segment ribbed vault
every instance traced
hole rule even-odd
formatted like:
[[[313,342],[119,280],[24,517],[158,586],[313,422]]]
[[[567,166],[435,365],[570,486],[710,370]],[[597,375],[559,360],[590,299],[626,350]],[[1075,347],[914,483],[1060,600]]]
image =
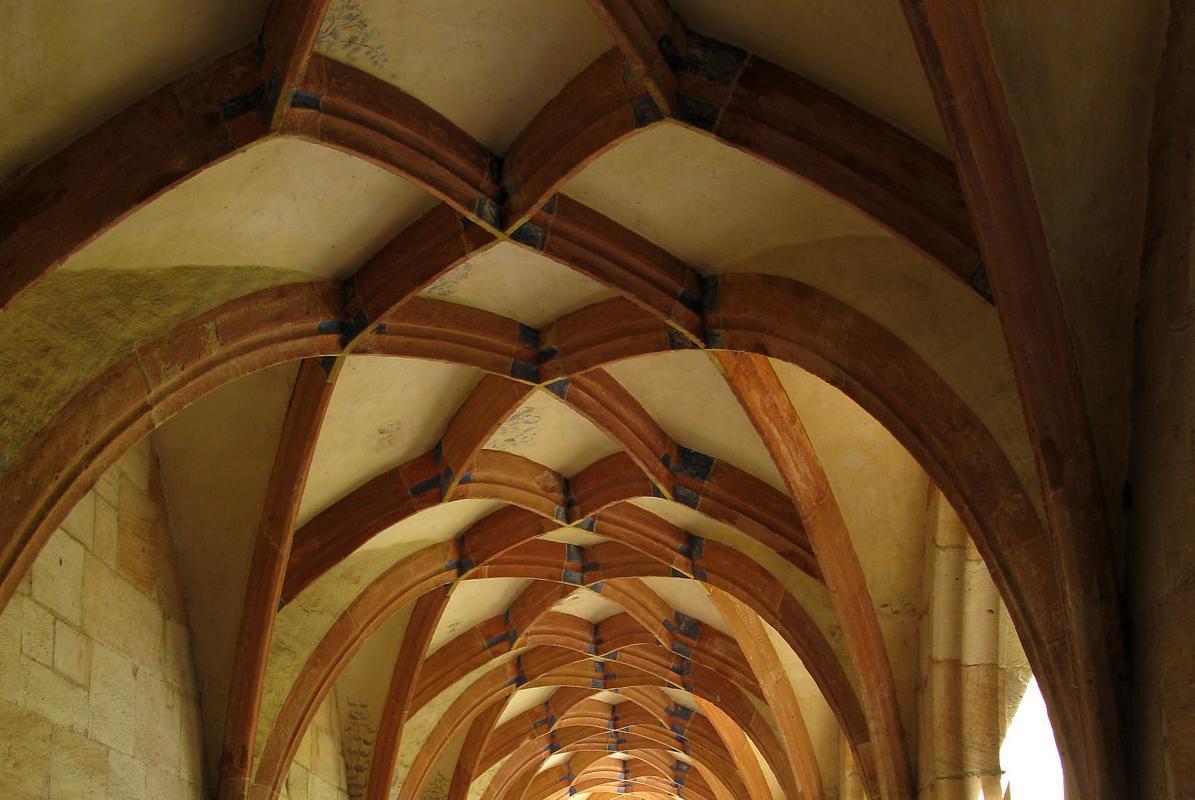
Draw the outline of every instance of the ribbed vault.
[[[43,367],[44,393],[12,403],[0,477],[0,599],[6,600],[73,503],[130,444],[152,432],[163,467],[191,601],[213,611],[194,626],[212,783],[222,798],[277,798],[316,715],[336,697],[343,729],[365,732],[344,753],[352,798],[535,800],[623,795],[720,800],[849,797],[848,774],[868,798],[911,798],[924,788],[922,597],[940,518],[969,534],[1046,691],[1074,780],[1105,786],[1096,754],[1109,730],[1086,731],[1116,671],[1086,632],[1112,610],[1073,603],[1075,570],[1093,562],[1067,521],[1085,486],[1038,485],[1049,406],[1023,400],[1014,379],[1027,356],[1005,343],[980,245],[992,235],[972,222],[976,158],[955,169],[966,125],[934,114],[949,98],[922,3],[893,4],[886,14],[850,2],[870,71],[827,44],[768,32],[767,15],[727,18],[719,3],[604,0],[547,4],[307,0],[270,3],[259,39],[211,42],[206,62],[117,113],[26,171],[0,194],[0,304],[27,349],[58,347],[37,321],[71,314],[95,330],[96,354],[76,346]],[[100,299],[121,287],[160,299],[145,325],[115,326]],[[1100,560],[1083,598],[1105,591]]]

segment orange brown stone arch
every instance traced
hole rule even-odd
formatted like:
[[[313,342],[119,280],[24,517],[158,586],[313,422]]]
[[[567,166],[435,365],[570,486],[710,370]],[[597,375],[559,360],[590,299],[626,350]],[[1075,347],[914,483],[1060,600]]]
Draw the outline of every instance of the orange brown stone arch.
[[[933,475],[959,481],[945,484],[946,493],[963,508],[963,514],[1002,538],[993,547],[997,560],[993,571],[1000,575],[1000,557],[1017,557],[1016,540],[1034,544],[1033,531],[1041,531],[1028,500],[998,446],[974,416],[913,352],[880,327],[824,294],[786,279],[738,275],[722,277],[707,323],[731,349],[763,353],[789,360],[829,380],[885,423]],[[106,375],[72,402],[92,409],[91,416],[77,414],[70,405],[46,431],[75,436],[81,421],[106,433],[105,444],[94,451],[92,471],[72,476],[77,482],[99,472],[104,458],[114,458],[119,445],[167,417],[159,409],[178,410],[184,395],[194,400],[197,386],[213,389],[212,372],[230,379],[245,370],[244,364],[268,365],[284,359],[276,351],[308,357],[342,350],[341,336],[326,333],[328,318],[344,311],[334,287],[301,286],[267,291],[216,310],[143,350],[139,357],[169,365],[169,352],[190,352],[179,345],[193,342],[213,325],[226,327],[234,366],[220,371],[211,364],[196,369],[201,378],[175,380],[168,391],[154,393],[152,406],[142,397],[121,406],[110,401],[98,408],[144,408],[143,416],[116,413],[114,419],[96,419],[94,396],[129,391]],[[417,351],[426,358],[437,348],[436,323],[452,356],[460,353],[448,322],[459,324],[464,310],[453,308],[454,316],[429,313],[430,302],[412,310],[426,317]],[[26,531],[53,531],[54,515],[69,509],[70,480],[60,472],[59,491],[45,496],[40,516],[29,502],[22,520]],[[269,319],[271,334],[246,330],[242,341],[234,338],[231,321],[244,321],[247,310],[267,301],[294,313],[296,318],[281,325],[277,315]],[[358,352],[396,353],[400,350],[390,328],[361,337]],[[1005,514],[990,520],[970,509],[990,509],[993,501],[1001,508],[1021,508],[1020,517]],[[751,303],[762,281],[772,299],[766,313]],[[20,497],[16,476],[28,473],[22,470],[0,477],[0,486]],[[58,471],[43,449],[25,454],[53,474]],[[476,350],[475,365],[489,364],[486,354],[502,349],[491,344]],[[831,342],[816,334],[830,320],[841,335]],[[976,447],[961,451],[956,446],[960,432],[969,432]],[[652,336],[657,351],[668,347],[668,336]],[[294,339],[275,340],[279,331],[292,330]],[[558,361],[568,362],[568,347],[560,348]],[[517,326],[510,322],[510,338],[517,343]],[[808,329],[791,323],[804,320]],[[477,311],[478,319],[493,317]]]
[[[782,357],[834,383],[885,424],[918,459],[959,510],[991,567],[1045,688],[1070,778],[1089,797],[1116,797],[1123,787],[1118,686],[1124,656],[1110,560],[1101,548],[1107,533],[1078,377],[1030,187],[975,4],[906,0],[909,18],[954,145],[965,191],[1005,325],[1042,479],[1052,542],[991,435],[933,372],[894,337],[867,340],[876,333],[817,292],[785,290],[786,307],[831,320],[911,369],[905,377],[869,359],[861,344],[817,341],[820,329],[801,329],[802,316],[770,317],[733,278],[719,280],[717,298],[694,295],[695,274],[674,258],[577,203],[541,204],[577,166],[634,129],[659,121],[638,95],[616,98],[608,115],[616,131],[577,145],[551,175],[533,177],[518,206],[503,208],[489,155],[439,123],[439,115],[394,93],[383,108],[362,103],[351,73],[336,85],[311,83],[329,98],[305,96],[313,37],[327,2],[273,4],[263,35],[264,60],[244,50],[165,88],[17,181],[0,203],[0,300],[5,306],[75,249],[182,179],[274,131],[323,138],[324,116],[340,147],[396,169],[445,201],[395,242],[417,239],[442,258],[412,280],[395,274],[397,248],[387,248],[353,280],[358,296],[347,302],[340,287],[315,285],[262,292],[209,313],[111,367],[74,398],[0,477],[0,600],[6,600],[57,522],[116,455],[183,405],[222,383],[268,364],[344,352],[345,341],[390,340],[396,350],[434,357],[466,350],[493,368],[501,353],[473,342],[378,331],[359,322],[381,323],[434,275],[500,238],[531,246],[624,293],[624,336],[580,342],[565,335],[586,329],[582,316],[552,327],[544,338],[561,345],[537,375],[564,378],[619,357],[662,350],[679,341]],[[956,189],[939,180],[931,197],[892,184],[881,163],[892,148],[866,136],[856,155],[877,160],[865,170],[842,172],[845,158],[803,137],[799,115],[771,119],[752,103],[752,87],[796,85],[760,66],[738,94],[721,95],[701,66],[678,68],[659,47],[665,33],[689,46],[682,21],[663,2],[595,3],[656,112],[701,128],[702,116],[678,112],[680,95],[702,100],[721,115],[712,132],[741,147],[771,135],[757,155],[790,169],[803,145],[821,173],[794,169],[871,215],[967,280],[977,262],[955,205],[938,203]],[[135,145],[119,163],[103,157],[131,137]],[[549,146],[553,135],[527,133],[527,141]],[[429,150],[429,124],[446,144]],[[539,130],[551,132],[555,123],[544,117]],[[266,91],[277,72],[278,92]]]

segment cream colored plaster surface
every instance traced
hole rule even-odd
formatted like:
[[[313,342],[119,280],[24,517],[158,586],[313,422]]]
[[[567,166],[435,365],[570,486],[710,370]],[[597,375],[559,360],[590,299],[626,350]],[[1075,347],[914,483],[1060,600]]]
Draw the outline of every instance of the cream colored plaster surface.
[[[455,586],[438,625],[428,646],[429,655],[450,642],[457,636],[492,616],[499,615],[508,609],[513,601],[531,584],[531,579],[519,578],[491,578],[460,582]]]
[[[643,582],[673,609],[696,619],[702,623],[728,635],[733,635],[724,618],[710,600],[703,585],[696,580],[684,578],[644,577]]]
[[[562,190],[669,251],[704,273],[716,273],[756,252],[779,246],[841,236],[875,235],[883,230],[863,215],[814,186],[705,135],[677,125],[658,125],[606,152],[568,182]]]
[[[472,368],[440,362],[380,356],[350,356],[337,381],[313,457],[308,483],[300,507],[298,521],[299,526],[367,480],[432,449],[458,408],[480,379],[482,373]]]
[[[929,521],[926,510],[930,485],[928,478],[908,452],[875,420],[839,391],[797,367],[773,360],[772,364],[804,424],[844,516],[854,549],[861,564],[887,647],[906,731],[912,732],[916,714],[916,684],[918,609],[925,537]]]
[[[776,630],[764,621],[763,626],[797,698],[805,725],[810,735],[827,797],[834,797],[837,783],[840,729],[837,720],[821,692],[801,661]]]
[[[409,605],[393,616],[365,641],[336,682],[335,695],[338,701],[338,724],[349,797],[355,798],[363,796],[367,786],[374,747],[394,667],[414,604]]]
[[[269,721],[274,719],[293,681],[318,643],[338,617],[366,586],[395,564],[426,546],[455,538],[474,522],[497,508],[497,502],[485,500],[462,500],[436,506],[417,513],[383,532],[325,573],[279,612],[267,668],[257,746],[259,750],[264,743]]]
[[[727,41],[800,74],[909,133],[943,153],[950,151],[916,48],[898,3],[869,0],[840,0],[828,3],[820,0],[675,0],[673,7],[696,31]]]
[[[905,606],[914,614],[918,597],[925,534],[929,521],[925,510],[930,486],[928,478],[908,452],[875,420],[835,388],[799,368],[772,359],[773,366],[809,436],[843,514],[873,598],[878,607]]]
[[[154,432],[153,440],[158,456],[187,599],[193,610],[193,635],[197,666],[203,687],[204,717],[210,769],[216,769],[223,734],[227,695],[248,570],[267,485],[296,368],[292,363],[261,371],[224,386],[185,409]]]
[[[507,702],[496,724],[499,726],[525,712],[543,704],[557,691],[557,687],[533,687],[529,688],[522,688],[515,692]]]
[[[591,304],[613,297],[616,293],[579,273],[540,254],[510,242],[501,242],[445,274],[421,292],[421,296],[460,304],[489,311],[537,328],[541,327],[570,312]]]
[[[689,692],[671,687],[662,687],[662,691],[672,699],[674,703],[686,707],[700,714],[705,714],[701,706],[696,697]]]
[[[570,752],[556,752],[549,756],[541,762],[536,770],[536,774],[560,765],[571,762],[572,758],[574,754]],[[615,757],[621,754],[613,754],[609,757]]]
[[[591,699],[597,700],[612,705],[618,705],[629,700],[615,690],[603,690],[592,695]]]
[[[551,611],[566,613],[580,618],[592,623],[598,623],[623,611],[623,607],[606,599],[602,595],[587,588],[580,588],[562,599],[552,607]]]
[[[444,754],[430,774],[419,795],[419,800],[446,800],[454,773],[456,764],[460,756],[466,734],[462,734],[452,741],[444,750]],[[394,786],[400,785],[397,780]],[[400,777],[405,777],[404,772]]]
[[[608,540],[606,537],[586,531],[578,527],[563,527],[547,534],[536,537],[544,540],[576,545],[582,547],[588,547]]]
[[[1033,184],[1074,345],[1109,508],[1114,524],[1123,514],[1121,496],[1127,472],[1133,366],[1132,347],[1147,183],[1154,86],[1170,5],[1162,0],[1056,0],[1045,7],[1030,0],[981,0],[980,6],[992,53]]]
[[[794,596],[811,616],[837,653],[848,675],[853,674],[842,643],[840,630],[825,586],[769,549],[732,527],[708,517],[685,505],[661,498],[640,498],[632,503],[687,531],[731,547],[760,565]]]
[[[7,468],[30,439],[91,379],[139,346],[167,333],[184,321],[225,302],[258,289],[303,280],[302,273],[275,269],[248,270],[234,267],[189,267],[131,272],[97,270],[86,273],[56,271],[45,278],[0,316],[0,339],[6,343],[0,351],[0,388],[0,472]]]
[[[554,0],[549,7],[535,0],[480,5],[470,0],[413,0],[396,4],[387,0],[333,0],[317,44],[318,51],[380,77],[431,106],[496,153],[505,153],[511,142],[546,102],[556,95],[572,77],[614,45],[607,33],[582,0]],[[347,41],[354,34],[364,43],[356,48]]]
[[[400,786],[408,774],[415,759],[432,732],[444,717],[453,704],[466,690],[487,673],[514,659],[518,652],[512,652],[501,655],[463,676],[433,698],[423,707],[407,718],[402,733],[402,738],[398,751],[394,786]],[[459,741],[455,749],[459,751]]]
[[[467,528],[482,518],[502,507],[499,501],[484,499],[466,499],[445,503],[423,510],[383,531],[362,546],[358,551],[364,559],[388,566],[387,560],[397,554],[411,552],[430,544],[449,540],[465,532]]]
[[[468,791],[467,800],[479,800],[507,759],[503,758],[488,770],[479,776],[475,778]],[[573,800],[584,800],[579,795],[574,795]]]
[[[698,350],[678,350],[666,353],[629,359],[610,365],[608,370],[635,398],[664,430],[681,445],[701,452],[739,467],[782,491],[784,484],[761,440],[722,376],[706,354]]]
[[[259,33],[267,5],[266,0],[90,0],[86,3],[8,2],[0,6],[0,103],[5,110],[5,124],[0,127],[0,186],[65,147],[76,138],[167,83],[210,60],[252,42]]]
[[[760,251],[728,265],[726,272],[755,272],[791,278],[826,292],[882,325],[912,348],[976,414],[999,443],[1031,496],[1038,498],[1037,477],[1010,361],[995,308],[903,242],[891,236],[854,236]]]
[[[319,145],[291,138],[274,138],[263,141],[206,170],[127,217],[63,264],[65,269],[140,269],[195,265],[245,265],[244,270],[266,267],[301,271],[311,279],[346,278],[354,272],[387,241],[434,204],[436,199],[409,182],[365,161]]]
[[[571,477],[599,459],[619,451],[618,446],[601,431],[562,402],[552,392],[537,390],[531,393],[526,401],[508,417],[485,445],[485,449],[512,453],[534,461],[560,473],[566,477]]]
[[[566,186],[566,191],[657,243],[705,273],[758,272],[797,279],[827,292],[880,322],[925,358],[990,428],[1031,493],[1036,495],[1036,475],[1008,357],[995,309],[935,264],[846,205],[792,176],[696,133],[673,126],[658,126],[605,154]]]

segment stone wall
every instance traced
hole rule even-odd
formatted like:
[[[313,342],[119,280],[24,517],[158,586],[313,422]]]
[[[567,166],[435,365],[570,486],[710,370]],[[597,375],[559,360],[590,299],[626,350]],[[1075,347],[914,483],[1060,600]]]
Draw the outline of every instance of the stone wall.
[[[107,798],[125,800],[168,800],[206,797],[200,713],[187,616],[154,455],[147,439],[114,465],[80,502],[43,550],[11,602],[0,614],[0,797],[12,800],[59,798]]]

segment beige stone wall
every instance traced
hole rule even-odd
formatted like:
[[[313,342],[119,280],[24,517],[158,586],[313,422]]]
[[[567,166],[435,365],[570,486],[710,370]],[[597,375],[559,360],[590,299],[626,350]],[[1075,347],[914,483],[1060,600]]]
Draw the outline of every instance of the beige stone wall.
[[[290,800],[344,800],[349,797],[345,763],[342,752],[337,692],[333,690],[323,702],[302,740],[290,769],[282,796]]]
[[[45,547],[10,604],[0,614],[0,796],[8,800],[74,798],[161,800],[205,797],[200,713],[187,616],[153,453],[146,439],[106,473],[95,488],[84,497]]]
[[[928,535],[922,584],[920,642],[919,727],[916,756],[918,796],[938,800],[998,800],[1000,796],[1000,771],[999,750],[1003,734],[1004,702],[1000,672],[1000,630],[1001,602],[991,576],[958,517],[935,488],[930,493],[931,528]]]

